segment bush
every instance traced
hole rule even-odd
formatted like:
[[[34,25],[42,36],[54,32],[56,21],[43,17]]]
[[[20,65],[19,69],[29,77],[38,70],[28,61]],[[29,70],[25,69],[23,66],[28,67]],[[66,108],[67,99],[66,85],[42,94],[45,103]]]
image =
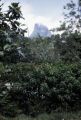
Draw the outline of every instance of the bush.
[[[9,108],[12,113],[9,113],[9,115],[12,114],[14,109],[8,106],[8,104],[14,106],[13,102],[19,108],[17,109],[21,109],[23,113],[34,116],[40,113],[46,112],[50,112],[59,108],[60,107],[61,107],[65,110],[71,110],[80,109],[81,99],[81,67],[80,63],[70,64],[64,64],[60,62],[60,63],[51,64],[51,63],[34,64],[34,63],[29,64],[27,63],[19,63],[15,65],[13,65],[6,69],[11,69],[8,71],[7,72],[5,67],[5,71],[1,74],[1,80],[3,80],[6,84],[6,82],[10,83],[10,88],[4,85],[6,88],[1,90],[1,96],[4,91],[7,91],[7,95],[6,99],[4,94],[3,93],[3,98],[5,98],[3,103],[5,106],[5,100],[6,102],[6,109],[1,108],[6,111],[9,111]],[[1,100],[0,98],[0,104],[1,102],[2,98]],[[12,109],[12,112],[11,110]]]

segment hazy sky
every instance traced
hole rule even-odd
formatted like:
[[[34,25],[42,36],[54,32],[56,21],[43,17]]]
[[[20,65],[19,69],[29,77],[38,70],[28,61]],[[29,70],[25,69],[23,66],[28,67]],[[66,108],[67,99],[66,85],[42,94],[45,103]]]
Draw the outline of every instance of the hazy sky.
[[[23,21],[29,29],[29,30],[30,35],[32,31],[35,23],[41,23],[47,26],[49,29],[55,27],[59,25],[59,21],[63,19],[62,12],[63,14],[63,7],[66,3],[70,1],[71,0],[1,0],[5,2],[5,4],[4,8],[6,8],[6,6],[7,6],[12,2],[20,2],[20,3],[22,10],[23,15],[25,19],[25,21]],[[72,0],[76,2],[78,0]]]

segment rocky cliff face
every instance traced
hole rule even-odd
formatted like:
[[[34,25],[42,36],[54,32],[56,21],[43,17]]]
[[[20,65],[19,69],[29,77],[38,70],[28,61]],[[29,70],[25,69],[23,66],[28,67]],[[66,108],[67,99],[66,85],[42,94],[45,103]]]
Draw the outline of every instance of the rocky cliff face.
[[[33,38],[41,36],[42,37],[51,37],[51,33],[45,25],[39,24],[35,24],[34,29],[31,35],[30,34],[30,38],[32,38],[35,37]]]

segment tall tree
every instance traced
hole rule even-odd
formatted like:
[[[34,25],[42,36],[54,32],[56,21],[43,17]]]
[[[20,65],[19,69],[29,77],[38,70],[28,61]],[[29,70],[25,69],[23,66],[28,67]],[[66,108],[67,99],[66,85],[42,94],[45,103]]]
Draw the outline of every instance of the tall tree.
[[[76,30],[79,32],[81,32],[81,0],[77,0],[76,4],[73,0],[69,0],[71,1],[65,5],[64,8],[64,14],[63,12],[64,16],[64,21],[61,26],[58,30],[66,30],[68,32],[74,32]]]
[[[59,38],[59,40],[56,40],[55,44],[55,48],[57,48],[54,50],[57,50],[61,59],[67,61],[76,61],[81,59],[81,0],[77,0],[77,3],[74,3],[72,0],[64,6],[64,21],[61,25],[57,30],[60,31],[62,31],[62,33]]]
[[[8,63],[10,62],[11,63],[16,62],[19,58],[19,53],[17,47],[18,47],[16,43],[15,45],[16,40],[21,38],[22,37],[23,37],[25,30],[24,31],[21,27],[21,22],[20,24],[19,20],[24,17],[22,17],[21,8],[19,4],[20,3],[13,3],[9,6],[8,11],[4,12],[6,13],[2,12],[3,4],[0,4],[0,61]]]

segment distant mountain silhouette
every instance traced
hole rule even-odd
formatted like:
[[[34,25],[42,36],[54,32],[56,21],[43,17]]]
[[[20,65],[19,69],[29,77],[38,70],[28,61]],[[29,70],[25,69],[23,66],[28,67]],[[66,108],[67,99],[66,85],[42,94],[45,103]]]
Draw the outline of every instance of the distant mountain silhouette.
[[[36,23],[34,27],[34,29],[31,35],[30,34],[30,38],[35,38],[40,36],[43,37],[51,37],[51,33],[45,25]]]

